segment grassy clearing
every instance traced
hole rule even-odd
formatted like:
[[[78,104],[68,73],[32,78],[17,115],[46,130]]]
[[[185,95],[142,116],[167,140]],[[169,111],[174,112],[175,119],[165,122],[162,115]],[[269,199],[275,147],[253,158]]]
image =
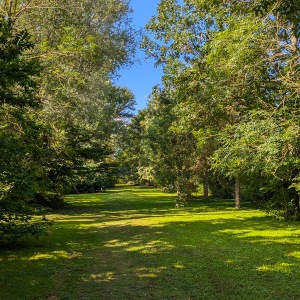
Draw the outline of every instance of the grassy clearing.
[[[273,299],[300,299],[299,283],[300,279],[300,227],[297,223],[279,222],[266,218],[263,212],[249,208],[238,211],[232,208],[234,204],[230,201],[211,200],[206,202],[202,200],[189,207],[175,209],[172,195],[164,194],[153,188],[127,187],[114,189],[102,194],[72,195],[67,198],[69,207],[50,217],[56,221],[51,236],[40,245],[30,248],[0,250],[0,299],[7,300],[28,299],[71,300],[160,299],[184,300],[193,299]]]

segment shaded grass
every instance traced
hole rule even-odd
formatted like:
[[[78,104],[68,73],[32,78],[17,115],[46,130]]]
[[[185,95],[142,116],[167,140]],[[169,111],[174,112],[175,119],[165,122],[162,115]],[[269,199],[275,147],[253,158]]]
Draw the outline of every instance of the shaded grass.
[[[154,188],[130,187],[118,187],[102,194],[72,195],[67,197],[68,207],[51,216],[56,222],[51,235],[41,244],[31,248],[9,250],[5,249],[0,250],[0,299],[46,299],[50,300],[63,299],[176,299],[180,300],[199,299],[300,299],[298,284],[300,279],[300,226],[296,223],[280,222],[265,218],[264,212],[248,207],[239,211],[232,208],[235,204],[230,200],[196,200],[191,206],[175,209],[174,196],[161,193]]]

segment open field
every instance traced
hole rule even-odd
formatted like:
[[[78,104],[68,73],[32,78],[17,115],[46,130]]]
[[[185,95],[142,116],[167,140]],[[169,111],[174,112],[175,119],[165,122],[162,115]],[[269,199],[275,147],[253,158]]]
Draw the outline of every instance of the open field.
[[[266,218],[264,212],[250,208],[235,210],[233,201],[210,200],[206,201],[200,200],[190,206],[176,209],[173,195],[162,193],[154,188],[136,187],[118,187],[101,194],[75,195],[67,197],[68,207],[48,217],[55,220],[51,235],[41,243],[30,248],[8,249],[0,249],[0,300],[7,300],[70,300],[161,299],[179,300],[198,299],[226,300],[231,299],[259,300],[272,299],[300,299],[300,223],[281,222]]]

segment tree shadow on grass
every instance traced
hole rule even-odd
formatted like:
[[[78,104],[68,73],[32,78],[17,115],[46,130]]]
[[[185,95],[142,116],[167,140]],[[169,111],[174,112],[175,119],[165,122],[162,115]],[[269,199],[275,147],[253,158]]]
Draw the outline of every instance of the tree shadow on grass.
[[[113,194],[113,198],[99,203],[94,198],[93,210],[84,204],[81,211],[73,202],[72,215],[62,211],[46,244],[34,249],[21,249],[17,251],[0,251],[0,263],[3,267],[0,271],[0,299],[12,300],[19,299],[98,299],[179,299],[300,299],[297,285],[290,284],[299,280],[299,225],[276,222],[260,216],[249,216],[239,212],[233,213],[214,207],[209,210],[200,208],[168,209],[172,199],[151,196],[141,200],[133,198],[125,201],[119,192],[120,198]]]
[[[104,193],[89,194],[83,195],[69,195],[66,199],[67,207],[56,211],[56,213],[69,215],[78,214],[102,214],[100,213],[109,214],[130,214],[134,211],[136,211],[140,214],[151,214],[155,212],[163,214],[168,213],[170,209],[175,209],[175,199],[174,195],[166,194],[161,194],[157,195],[157,190],[151,187],[138,187],[138,189],[133,189],[134,193],[127,187],[122,193],[119,189],[115,194],[114,189]]]

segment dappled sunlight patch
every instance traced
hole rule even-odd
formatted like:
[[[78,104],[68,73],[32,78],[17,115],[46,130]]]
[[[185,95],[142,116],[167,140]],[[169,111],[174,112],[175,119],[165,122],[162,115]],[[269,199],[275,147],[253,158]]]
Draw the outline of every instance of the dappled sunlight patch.
[[[166,267],[159,267],[155,268],[140,268],[136,269],[136,273],[137,277],[142,278],[154,278],[158,277],[158,275],[162,272],[168,268]]]
[[[161,193],[153,191],[145,193],[143,190],[143,193],[140,193],[141,196],[148,197],[153,197],[158,198],[156,197],[162,198],[162,201],[166,199],[172,199],[172,197],[176,197],[178,195],[174,194],[169,194]]]
[[[159,241],[152,241],[142,245],[134,245],[127,248],[127,251],[138,251],[138,252],[146,254],[155,253],[162,251],[170,250],[175,248],[176,247],[168,243],[161,241],[157,240]]]
[[[67,253],[69,252],[63,251],[54,251],[50,253],[38,253],[28,258],[23,258],[23,260],[32,260],[51,259],[62,259],[60,258],[68,259],[81,256],[81,253],[77,252]]]
[[[85,228],[115,228],[120,230],[123,229],[125,230],[131,228],[138,227],[142,226],[146,228],[158,227],[162,227],[166,225],[166,223],[161,221],[163,217],[155,218],[148,217],[144,216],[146,217],[134,218],[126,218],[119,220],[102,221],[98,221],[94,223],[89,224],[85,224],[80,227]]]
[[[279,229],[277,228],[273,230],[260,228],[258,229],[243,229],[245,230],[239,229],[226,229],[217,231],[220,233],[230,234],[234,235],[239,238],[253,238],[252,242],[267,242],[283,244],[300,244],[299,235],[299,230],[290,230],[287,228]]]
[[[145,243],[142,238],[128,241],[113,240],[106,242],[105,247],[119,249],[121,248],[122,250],[132,252],[139,252],[145,254],[150,254],[157,253],[157,252],[170,250],[175,248],[176,247],[166,242],[161,241],[159,240],[147,242]]]
[[[184,269],[185,268],[183,264],[179,263],[176,263],[172,265],[177,269]]]
[[[225,223],[225,221],[224,220],[220,221],[222,220],[218,220],[216,221],[212,221],[211,224],[214,225],[221,225]]]
[[[258,271],[266,272],[273,271],[284,273],[291,273],[291,266],[292,268],[293,264],[282,262],[284,263],[279,263],[271,265],[263,265],[257,268]]]
[[[89,277],[92,279],[97,283],[99,283],[108,282],[106,283],[113,281],[115,278],[115,273],[111,272],[105,272],[103,273],[97,274],[93,274]]]
[[[203,212],[201,208],[197,209],[199,208],[195,209],[183,211],[181,211],[176,214],[177,213],[168,214],[167,218],[170,216],[174,217],[174,219],[179,218],[183,221],[189,222],[190,221],[197,220],[221,222],[224,220],[241,220],[241,221],[253,218],[254,217],[264,217],[264,214],[260,211],[251,211],[251,213],[242,211],[235,212],[229,211],[204,211]]]
[[[300,259],[300,251],[293,251],[295,252],[288,253],[288,255],[287,256],[295,258]]]
[[[91,223],[99,221],[99,217],[92,216],[88,216],[80,215],[80,217],[66,218],[54,218],[55,223],[70,223],[71,225],[75,225],[73,224],[78,223],[77,226],[84,226],[84,223]]]
[[[228,259],[224,261],[226,262],[224,263],[230,264],[234,264],[234,260],[230,259]]]
[[[104,246],[109,248],[120,247],[126,247],[131,243],[129,242],[124,242],[117,239],[113,240],[111,240],[107,242],[106,242]]]
[[[235,229],[223,229],[225,230],[220,230],[217,232],[229,234],[238,235],[248,236],[248,233],[249,235],[252,231],[251,230]]]

